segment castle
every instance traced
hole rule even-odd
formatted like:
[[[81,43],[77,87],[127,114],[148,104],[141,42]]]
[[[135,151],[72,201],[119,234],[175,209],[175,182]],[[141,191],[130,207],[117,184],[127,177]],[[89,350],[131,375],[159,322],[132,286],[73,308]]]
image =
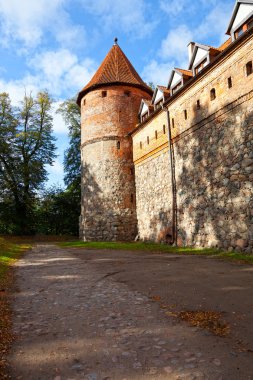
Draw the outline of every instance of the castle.
[[[80,235],[83,240],[134,240],[137,235],[141,239],[188,246],[220,247],[225,249],[252,252],[253,246],[253,0],[237,0],[227,31],[229,39],[218,48],[193,42],[188,44],[189,64],[188,69],[174,68],[170,76],[167,87],[157,86],[154,92],[144,83],[118,45],[116,41],[94,76],[79,94],[77,101],[81,109],[82,204],[80,222]]]

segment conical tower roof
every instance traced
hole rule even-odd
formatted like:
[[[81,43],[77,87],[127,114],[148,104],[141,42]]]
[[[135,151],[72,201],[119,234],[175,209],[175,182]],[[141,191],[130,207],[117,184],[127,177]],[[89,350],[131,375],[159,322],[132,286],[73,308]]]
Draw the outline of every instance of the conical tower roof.
[[[143,90],[152,95],[153,91],[140,77],[130,62],[117,43],[117,39],[115,39],[115,42],[102,63],[95,74],[91,80],[80,92],[78,96],[77,103],[80,105],[81,100],[84,95],[90,91],[100,87],[111,85],[128,85],[139,88]]]

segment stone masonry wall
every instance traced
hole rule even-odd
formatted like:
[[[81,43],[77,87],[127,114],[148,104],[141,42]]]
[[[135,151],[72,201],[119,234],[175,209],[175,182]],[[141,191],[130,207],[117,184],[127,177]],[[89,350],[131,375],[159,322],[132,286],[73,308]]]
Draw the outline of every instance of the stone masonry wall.
[[[83,240],[121,241],[134,240],[137,234],[137,226],[135,196],[135,181],[132,151],[132,139],[128,135],[134,128],[138,121],[138,111],[142,97],[151,97],[140,89],[129,86],[104,86],[103,88],[91,91],[81,100],[81,150],[82,176],[81,187],[82,191],[81,202],[80,235]]]
[[[177,201],[178,215],[178,245],[218,247],[226,249],[244,250],[251,252],[253,248],[253,91],[233,104],[233,108],[223,112],[218,112],[207,120],[205,125],[195,131],[191,135],[183,136],[174,142],[176,169]]]
[[[159,155],[146,160],[142,165],[137,165],[135,168],[136,180],[136,199],[138,222],[138,229],[140,237],[143,240],[170,242],[172,234],[171,215],[171,180],[169,166],[168,147]]]
[[[192,84],[178,95],[172,98],[168,105],[171,124],[173,119],[174,128],[172,127],[173,144],[177,193],[177,225],[179,245],[214,246],[251,252],[253,248],[253,94],[253,74],[246,76],[246,63],[253,60],[253,39],[252,34],[239,43],[237,47],[206,72],[198,77]],[[159,141],[151,149],[146,139],[159,124],[162,129],[165,113],[161,111],[141,126],[133,135],[133,143],[136,171],[136,192],[138,227],[141,239],[160,240],[164,230],[171,228],[170,212],[171,206],[171,186],[170,165],[163,157],[164,152]],[[164,211],[168,218],[162,225],[160,216]],[[216,91],[216,97],[212,102],[210,92],[213,87]],[[232,88],[227,87],[230,76],[232,80]],[[140,141],[142,141],[142,154],[140,150]],[[200,100],[200,110],[196,105]],[[185,109],[188,113],[185,120]]]

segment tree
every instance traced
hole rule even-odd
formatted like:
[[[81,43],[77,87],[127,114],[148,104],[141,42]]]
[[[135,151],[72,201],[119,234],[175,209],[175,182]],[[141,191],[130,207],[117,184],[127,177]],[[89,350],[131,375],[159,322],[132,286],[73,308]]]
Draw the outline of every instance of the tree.
[[[78,217],[80,213],[80,197],[78,193],[68,188],[64,190],[59,187],[52,187],[45,190],[41,196],[38,203],[38,207],[36,215],[37,225],[37,232],[48,235],[67,235],[78,236],[79,228],[78,221]]]
[[[12,216],[12,223],[15,227],[17,233],[29,234],[34,232],[34,220],[35,200],[36,192],[41,189],[47,177],[46,165],[52,165],[55,156],[55,147],[54,143],[55,139],[52,135],[52,120],[51,110],[52,100],[47,92],[39,92],[35,98],[31,95],[25,95],[21,105],[15,109],[11,106],[11,102],[8,94],[4,93],[0,94],[0,200],[1,204],[8,202],[15,212]]]
[[[64,181],[67,187],[78,189],[80,192],[81,176],[81,156],[80,152],[81,138],[81,117],[80,108],[77,104],[75,98],[70,98],[72,99],[67,100],[61,104],[57,112],[61,114],[64,120],[68,127],[69,131],[69,148],[65,151],[64,158],[64,173],[65,171]]]

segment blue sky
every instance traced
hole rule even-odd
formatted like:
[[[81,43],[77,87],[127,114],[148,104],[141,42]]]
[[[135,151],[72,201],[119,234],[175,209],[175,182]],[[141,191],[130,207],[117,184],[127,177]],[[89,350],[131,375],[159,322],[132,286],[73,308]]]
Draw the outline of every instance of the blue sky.
[[[76,94],[90,79],[113,44],[114,37],[118,36],[119,44],[138,72],[145,81],[166,86],[172,67],[187,68],[187,44],[192,41],[218,46],[227,38],[225,33],[235,1],[229,0],[92,0],[0,0],[0,91],[8,92],[16,105],[26,90],[35,93],[42,89],[48,89],[55,100],[55,108],[62,101]],[[55,183],[62,184],[63,174],[63,152],[68,143],[66,126],[58,114],[54,119],[54,132],[57,138],[58,158],[49,170],[49,185]]]

